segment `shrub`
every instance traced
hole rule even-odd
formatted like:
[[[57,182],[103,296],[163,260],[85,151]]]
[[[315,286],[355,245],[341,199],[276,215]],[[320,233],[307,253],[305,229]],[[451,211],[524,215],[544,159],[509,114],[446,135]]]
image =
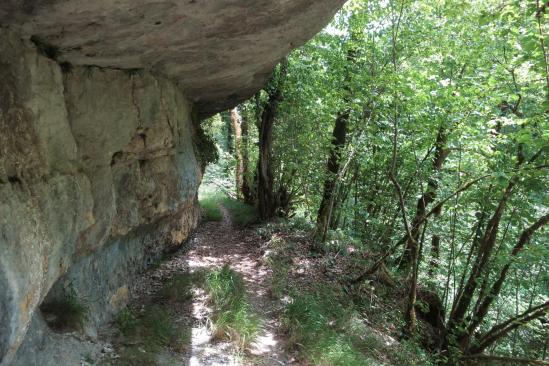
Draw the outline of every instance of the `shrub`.
[[[231,215],[232,222],[237,225],[242,226],[246,226],[254,223],[258,221],[258,215],[257,210],[255,207],[242,202],[231,198],[227,196],[224,196],[222,203],[224,207],[228,209]]]

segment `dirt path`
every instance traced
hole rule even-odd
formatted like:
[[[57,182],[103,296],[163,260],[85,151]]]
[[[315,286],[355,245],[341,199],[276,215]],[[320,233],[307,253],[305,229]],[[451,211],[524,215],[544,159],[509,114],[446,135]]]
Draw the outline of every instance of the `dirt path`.
[[[190,240],[190,249],[176,254],[169,259],[161,263],[157,269],[145,273],[138,283],[133,293],[131,303],[133,308],[143,308],[148,304],[155,303],[155,295],[176,273],[210,270],[220,268],[226,264],[243,276],[251,305],[254,311],[261,318],[262,327],[256,340],[247,352],[238,351],[230,342],[213,340],[208,325],[211,314],[206,293],[200,288],[194,289],[192,303],[182,307],[171,307],[170,311],[177,323],[191,329],[191,341],[184,354],[167,351],[159,355],[160,364],[174,366],[245,366],[252,365],[275,366],[292,364],[284,350],[284,344],[278,332],[279,327],[276,318],[277,303],[269,296],[268,292],[271,272],[263,262],[260,246],[261,240],[252,229],[240,229],[232,225],[228,211],[220,205],[223,216],[222,222],[206,222],[201,224]],[[117,364],[116,358],[110,364]]]
[[[250,364],[267,366],[290,364],[285,354],[282,340],[277,333],[279,326],[275,318],[276,304],[268,295],[270,272],[262,263],[258,239],[256,235],[248,230],[240,230],[233,227],[228,211],[222,205],[223,222],[210,222],[202,224],[194,236],[193,247],[186,255],[190,272],[198,270],[211,269],[227,264],[242,275],[245,281],[251,303],[255,311],[262,318],[263,326],[256,340],[252,345],[249,355],[239,355],[232,351],[232,346],[225,342],[219,342],[213,343],[208,331],[207,322],[210,310],[206,303],[206,296],[202,293],[195,294],[193,305],[194,324],[192,331],[192,354],[190,360],[190,365],[246,365]]]

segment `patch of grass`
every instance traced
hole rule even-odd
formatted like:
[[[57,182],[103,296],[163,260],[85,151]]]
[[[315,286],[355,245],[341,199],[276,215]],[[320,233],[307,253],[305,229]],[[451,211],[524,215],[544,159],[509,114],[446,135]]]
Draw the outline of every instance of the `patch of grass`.
[[[226,195],[222,201],[222,203],[230,212],[233,223],[240,226],[245,226],[249,225],[258,221],[258,216],[257,209],[253,206],[252,206],[240,201],[232,199]]]
[[[87,305],[82,300],[78,298],[75,292],[71,291],[64,299],[42,304],[41,309],[49,326],[53,329],[60,331],[81,331],[86,323],[89,319],[89,310]]]
[[[328,277],[316,275],[317,271],[322,272],[323,268],[337,266],[336,256],[328,256],[312,259],[313,266],[307,279],[297,275],[292,271],[301,267],[303,258],[310,260],[307,242],[303,238],[309,231],[307,225],[300,221],[280,221],[255,228],[257,232],[266,241],[265,262],[272,270],[271,294],[286,304],[280,318],[287,334],[288,346],[297,352],[298,356],[302,364],[327,366],[334,365],[366,366],[383,365],[414,366],[434,364],[432,358],[413,341],[398,341],[394,325],[401,316],[396,306],[380,306],[380,291],[391,290],[383,285],[376,288],[375,301],[376,306],[372,306],[373,288],[371,284],[367,285],[364,290],[354,287],[344,289],[340,283]],[[343,254],[346,246],[357,246],[345,237],[346,233],[338,233],[336,245]],[[384,301],[391,304],[395,303],[394,295],[384,294]],[[397,319],[387,322],[385,317],[394,315]],[[341,254],[338,259],[348,259]],[[384,316],[379,318],[378,313]]]
[[[267,263],[271,269],[272,273],[269,290],[271,294],[274,298],[282,298],[286,292],[288,284],[288,275],[293,263],[292,260],[292,256],[288,254],[291,253],[293,245],[287,242],[279,236],[273,235],[270,241],[269,250],[265,255]]]
[[[211,194],[200,198],[199,202],[202,212],[202,216],[204,220],[209,221],[222,221],[223,217],[221,211],[219,207],[220,201],[222,200],[222,196],[218,194]]]
[[[176,351],[184,351],[190,341],[190,330],[177,324],[173,318],[161,305],[152,305],[145,308],[143,312],[139,314],[132,310],[127,308],[120,312],[115,322],[123,338],[123,343],[140,345],[145,352],[140,353],[157,353],[163,348],[168,347]]]
[[[176,325],[168,313],[159,305],[152,305],[146,309],[141,319],[142,326],[139,330],[139,334],[146,344],[148,349],[154,349],[154,346],[164,347],[171,346],[178,348],[178,343],[182,337],[181,330]]]
[[[270,292],[274,298],[282,298],[285,294],[288,282],[288,276],[291,266],[280,261],[280,265],[273,267],[272,266],[273,270],[270,287]]]
[[[292,302],[286,306],[283,317],[283,323],[288,330],[290,344],[299,348],[300,353],[310,362],[317,365],[342,365],[350,366],[367,365],[368,358],[356,345],[357,339],[344,331],[349,312],[329,291],[320,291],[314,294],[306,293],[295,293]]]
[[[91,352],[87,352],[83,358],[84,361],[90,364],[94,364],[95,362],[95,360]]]
[[[260,322],[256,314],[254,314],[248,302],[244,284],[242,277],[227,265],[224,265],[221,269],[213,271],[205,275],[205,287],[211,298],[213,309],[213,314],[212,323],[214,336],[218,338],[227,338],[243,349],[247,347],[253,341],[259,330]]]
[[[140,322],[134,312],[129,308],[123,308],[118,314],[117,318],[115,319],[115,323],[122,335],[128,337],[134,334],[136,328],[139,326]]]
[[[249,225],[258,221],[258,215],[255,207],[234,199],[223,193],[209,189],[204,189],[199,196],[199,203],[202,210],[202,217],[207,221],[223,221],[223,215],[218,205],[223,205],[230,213],[232,222],[237,225],[242,226]]]
[[[346,303],[342,293],[336,289],[325,286],[321,286],[308,292],[294,291],[293,300],[286,306],[283,316],[283,323],[288,331],[290,345],[296,347],[301,355],[308,362],[315,365],[349,365],[349,366],[386,364],[390,362],[395,365],[430,365],[430,360],[416,349],[412,350],[410,345],[399,345],[387,346],[381,338],[373,333],[373,329],[367,326],[360,314],[353,306]]]
[[[166,299],[172,302],[184,302],[188,301],[192,298],[192,294],[193,276],[188,273],[177,273],[160,289],[159,294],[162,298]]]
[[[350,366],[387,364],[405,366],[433,365],[431,361],[425,352],[421,350],[413,341],[387,346],[380,337],[375,335],[373,329],[367,326],[360,314],[353,306],[348,304],[342,294],[337,289],[326,286],[321,286],[311,291],[293,290],[292,300],[285,308],[282,318],[283,324],[289,335],[289,345],[295,347],[306,362],[316,365]]]

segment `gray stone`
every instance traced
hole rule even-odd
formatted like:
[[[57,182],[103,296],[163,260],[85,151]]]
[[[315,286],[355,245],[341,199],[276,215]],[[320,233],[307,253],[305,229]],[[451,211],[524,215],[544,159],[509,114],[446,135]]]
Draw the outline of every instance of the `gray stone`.
[[[98,300],[92,311],[94,324],[106,321],[124,304],[124,288],[128,287],[134,274],[144,269],[148,261],[168,246],[182,243],[197,222],[196,193],[202,175],[193,147],[194,126],[191,120],[191,106],[175,84],[144,71],[139,73],[78,67],[63,76],[58,64],[42,56],[11,32],[2,32],[0,36],[0,52],[2,59],[0,70],[0,214],[0,289],[3,293],[0,297],[0,358],[7,364],[23,341],[38,306],[46,297],[56,298],[69,283],[85,296]]]
[[[153,70],[177,82],[203,115],[224,109],[250,96],[260,88],[269,76],[274,65],[291,50],[303,44],[324,26],[345,0],[196,0],[174,1],[128,0],[111,1],[83,0],[3,0],[0,6],[0,22],[21,30],[23,35],[43,43],[49,52],[60,61],[66,61],[76,65],[94,65],[113,68]]]

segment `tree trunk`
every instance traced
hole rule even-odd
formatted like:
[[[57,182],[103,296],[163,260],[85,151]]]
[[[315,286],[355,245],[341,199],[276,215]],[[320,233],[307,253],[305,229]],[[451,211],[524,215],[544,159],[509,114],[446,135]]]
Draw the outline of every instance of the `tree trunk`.
[[[351,94],[351,87],[352,67],[356,61],[357,49],[351,46],[347,51],[346,62],[344,73],[343,89],[345,93],[343,100],[344,108],[337,115],[332,133],[331,147],[326,167],[327,175],[325,179],[322,198],[317,215],[317,220],[316,239],[324,243],[331,219],[333,207],[338,205],[335,199],[337,181],[336,180],[340,169],[341,161],[341,155],[346,143],[347,131],[350,114],[351,110],[348,106],[350,102]],[[351,41],[356,41],[359,35],[351,29]]]
[[[327,170],[328,174],[325,180],[322,198],[317,216],[317,238],[324,242],[326,237],[326,233],[329,226],[332,195],[336,194],[335,190],[336,186],[336,178],[339,172],[340,166],[340,158],[341,152],[346,142],[347,126],[350,112],[348,110],[338,114],[335,123],[332,135],[332,145],[329,158],[327,164]]]
[[[445,340],[444,349],[448,351],[451,341],[464,352],[472,352],[469,348],[472,334],[486,314],[493,299],[499,292],[504,281],[509,267],[505,265],[485,298],[477,301],[478,306],[475,308],[472,320],[467,324],[465,318],[478,287],[480,277],[487,274],[488,266],[498,235],[500,222],[507,203],[512,194],[519,179],[519,175],[515,175],[510,180],[491,218],[486,226],[482,238],[479,242],[477,254],[473,263],[467,280],[464,285],[459,288],[453,304],[447,327],[448,336]],[[513,250],[512,256],[519,252],[529,239],[533,232],[547,223],[547,214],[522,233],[518,243]],[[516,168],[520,168],[525,161],[522,146],[518,146]],[[528,163],[529,164],[536,160],[541,154],[541,150],[532,156]],[[486,341],[485,345],[493,341],[494,337],[490,335],[490,342]],[[505,335],[509,331],[517,327],[513,327],[505,330]],[[504,334],[501,330],[496,328],[500,334]],[[530,313],[524,316],[529,319]]]
[[[250,180],[249,163],[248,127],[248,121],[245,115],[241,117],[241,132],[242,136],[241,140],[242,162],[242,174],[243,178],[242,183],[241,190],[244,201],[249,204],[253,204],[254,200],[253,192],[252,191],[249,180]]]
[[[431,244],[431,255],[429,263],[429,268],[428,272],[429,276],[433,276],[438,267],[439,260],[440,254],[440,236],[436,235],[432,235]]]
[[[483,298],[478,307],[467,330],[467,333],[464,337],[470,338],[473,333],[482,322],[487,314],[490,307],[493,301],[499,294],[505,281],[508,272],[512,263],[512,259],[507,263],[505,264],[501,270],[499,275],[487,295]],[[549,223],[549,214],[547,214],[538,219],[534,224],[522,232],[518,242],[514,247],[511,253],[511,258],[515,258],[518,253],[522,251],[524,247],[529,241],[534,232]]]
[[[422,226],[422,220],[426,213],[429,205],[435,200],[438,187],[437,176],[441,170],[442,166],[450,151],[446,148],[447,140],[447,131],[442,125],[438,131],[437,137],[435,143],[435,153],[432,168],[432,174],[427,183],[427,189],[418,200],[417,202],[415,215],[411,223],[411,232],[412,238],[407,239],[404,252],[401,258],[399,267],[401,270],[406,269],[410,269],[412,261],[412,252],[416,250],[413,246],[418,244]]]
[[[242,188],[244,180],[243,174],[244,174],[243,162],[242,143],[242,137],[241,118],[237,108],[236,107],[230,110],[231,116],[231,124],[233,132],[234,138],[234,149],[236,161],[235,174],[236,194],[239,199],[243,197]]]
[[[259,212],[261,219],[266,220],[272,218],[276,212],[276,208],[273,184],[272,161],[273,127],[276,117],[277,110],[282,97],[282,89],[287,70],[287,59],[281,61],[278,79],[269,94],[268,100],[263,109],[261,116],[259,130],[259,142],[258,177],[257,188]]]
[[[505,336],[513,330],[533,320],[546,316],[549,312],[549,301],[544,303],[529,309],[515,317],[511,318],[504,322],[495,326],[483,335],[480,339],[478,344],[470,349],[468,353],[473,354],[479,354],[499,339]]]
[[[500,221],[507,202],[513,190],[515,183],[515,179],[511,179],[492,217],[488,223],[483,236],[479,244],[478,252],[472,265],[472,269],[464,286],[459,289],[453,305],[447,327],[449,336],[454,337],[457,342],[457,346],[463,350],[467,348],[469,339],[466,336],[463,325],[465,315],[471,304],[472,299],[480,281],[478,280],[486,270],[487,265],[496,241],[499,228]],[[447,343],[444,346],[446,349],[449,345]]]
[[[223,123],[223,131],[225,135],[225,150],[230,154],[234,153],[233,152],[232,135],[231,118],[231,114],[229,111],[225,111],[220,113],[221,118]]]
[[[404,317],[405,323],[405,334],[409,337],[413,337],[415,333],[416,329],[416,324],[417,322],[415,309],[417,296],[417,287],[418,271],[419,263],[418,259],[419,255],[419,249],[416,241],[415,245],[413,245],[411,254],[412,272],[411,281],[408,294],[408,299],[406,312]]]

